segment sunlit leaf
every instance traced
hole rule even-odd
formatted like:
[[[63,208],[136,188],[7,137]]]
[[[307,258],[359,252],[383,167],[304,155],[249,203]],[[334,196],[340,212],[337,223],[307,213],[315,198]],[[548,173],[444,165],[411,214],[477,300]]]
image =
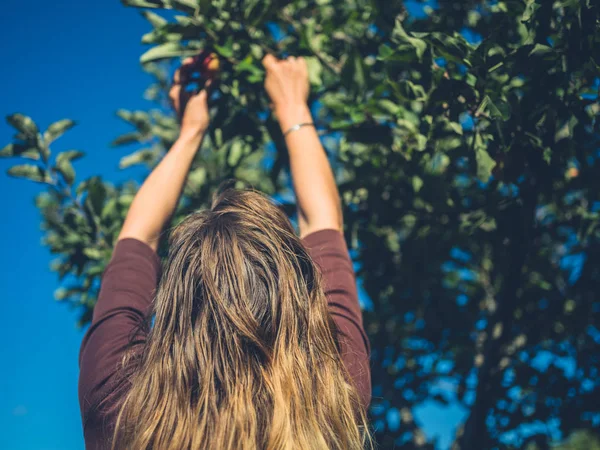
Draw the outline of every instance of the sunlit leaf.
[[[168,21],[161,16],[153,12],[149,11],[142,11],[142,15],[147,19],[154,28],[159,28],[164,25],[168,23]]]
[[[12,167],[7,170],[7,174],[14,177],[19,178],[23,178],[28,179],[32,181],[39,182],[47,182],[50,180],[47,174],[41,167],[33,165],[27,164],[23,164],[21,165],[17,165]]]
[[[33,138],[37,136],[39,132],[37,127],[31,118],[22,114],[16,113],[6,117],[7,124],[8,123],[16,129],[28,137]]]
[[[44,140],[46,145],[48,145],[64,134],[64,133],[77,124],[74,121],[69,119],[65,119],[55,122],[48,127],[44,134]]]
[[[493,169],[496,163],[490,156],[486,150],[482,148],[477,148],[476,151],[477,171],[477,175],[479,179],[483,182],[487,182],[491,175]]]
[[[156,61],[178,57],[192,56],[198,53],[198,50],[186,48],[177,42],[168,42],[154,47],[145,52],[140,58],[140,63],[145,64]]]

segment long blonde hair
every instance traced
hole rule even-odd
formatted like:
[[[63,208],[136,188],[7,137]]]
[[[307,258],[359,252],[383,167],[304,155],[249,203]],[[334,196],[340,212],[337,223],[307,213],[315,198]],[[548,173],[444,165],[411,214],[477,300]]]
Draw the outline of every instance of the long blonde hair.
[[[260,193],[228,189],[216,197],[210,210],[194,213],[177,226],[171,235],[168,261],[153,304],[154,322],[140,356],[125,361],[131,368],[130,388],[125,396],[116,422],[112,448],[138,450],[229,449],[324,449],[357,450],[371,444],[364,408],[341,360],[334,325],[329,314],[319,273],[284,213]]]

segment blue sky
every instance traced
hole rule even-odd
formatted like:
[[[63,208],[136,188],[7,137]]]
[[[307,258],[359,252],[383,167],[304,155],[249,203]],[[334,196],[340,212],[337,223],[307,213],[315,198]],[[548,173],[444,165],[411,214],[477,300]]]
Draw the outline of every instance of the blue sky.
[[[139,68],[138,59],[144,48],[139,42],[141,35],[149,30],[149,26],[136,10],[124,8],[117,0],[108,2],[21,0],[3,0],[3,13],[0,17],[0,37],[3,43],[4,68],[0,73],[0,114],[21,112],[31,116],[42,129],[62,118],[73,118],[79,124],[53,145],[54,152],[72,149],[84,150],[87,156],[75,164],[79,179],[98,174],[114,182],[132,177],[132,171],[121,172],[117,168],[118,160],[128,152],[110,148],[107,143],[129,128],[113,114],[118,108],[143,109],[150,105],[142,99],[142,92],[151,79]],[[77,400],[78,352],[83,332],[75,327],[76,314],[53,300],[53,292],[58,286],[57,276],[48,269],[52,255],[41,244],[40,218],[32,200],[42,187],[32,183],[7,177],[3,174],[13,161],[0,159],[0,208],[3,213],[0,223],[0,244],[4,252],[0,262],[0,294],[4,307],[0,329],[1,356],[6,368],[0,372],[0,448],[19,450],[67,450],[84,448]],[[461,412],[458,408],[441,409],[433,404],[427,404],[417,412],[417,418],[424,421],[427,434],[441,436],[445,447]],[[0,124],[0,148],[11,141],[12,129],[2,120]]]
[[[22,112],[30,115],[43,129],[57,119],[72,118],[79,124],[54,144],[54,151],[81,149],[88,155],[76,164],[78,177],[101,174],[112,181],[131,176],[131,172],[119,173],[116,164],[125,151],[109,148],[108,143],[128,127],[113,114],[119,108],[144,108],[149,105],[140,96],[150,80],[137,63],[143,48],[138,40],[150,27],[136,10],[124,8],[118,1],[98,2],[55,0],[51,2],[40,0],[3,0],[0,27],[4,68],[0,73],[0,114]],[[0,373],[0,449],[22,449],[67,450],[84,448],[77,400],[78,352],[83,332],[75,328],[76,314],[53,300],[53,291],[59,285],[56,276],[49,270],[50,254],[40,243],[39,216],[32,199],[42,188],[30,182],[9,178],[3,174],[12,161],[0,160],[0,211],[0,243],[3,253],[0,263],[0,292],[3,308],[0,330],[1,352],[4,368]],[[2,120],[0,124],[0,148],[12,138],[12,129]]]

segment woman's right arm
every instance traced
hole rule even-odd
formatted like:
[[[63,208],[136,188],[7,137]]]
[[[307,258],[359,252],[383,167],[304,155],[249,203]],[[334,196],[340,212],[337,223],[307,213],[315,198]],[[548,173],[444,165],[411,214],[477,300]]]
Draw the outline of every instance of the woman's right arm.
[[[289,155],[293,184],[297,200],[299,228],[301,237],[323,229],[333,229],[341,231],[343,227],[343,222],[340,198],[331,167],[314,126],[304,126],[288,133],[285,138]],[[267,73],[265,87],[270,97],[282,131],[285,135],[293,126],[305,123],[312,123],[312,117],[307,104],[309,85],[307,66],[303,58],[289,58],[281,61],[270,54],[262,60]]]

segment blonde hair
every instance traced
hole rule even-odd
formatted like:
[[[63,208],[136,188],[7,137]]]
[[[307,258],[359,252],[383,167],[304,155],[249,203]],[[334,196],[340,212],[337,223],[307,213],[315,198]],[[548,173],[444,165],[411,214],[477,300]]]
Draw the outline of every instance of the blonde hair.
[[[131,387],[124,398],[115,426],[112,448],[137,450],[232,449],[306,450],[311,449],[356,450],[372,445],[364,408],[343,364],[319,273],[284,213],[258,192],[228,189],[216,197],[210,210],[192,214],[172,232],[168,261],[152,307],[155,321],[139,358],[128,358]]]

